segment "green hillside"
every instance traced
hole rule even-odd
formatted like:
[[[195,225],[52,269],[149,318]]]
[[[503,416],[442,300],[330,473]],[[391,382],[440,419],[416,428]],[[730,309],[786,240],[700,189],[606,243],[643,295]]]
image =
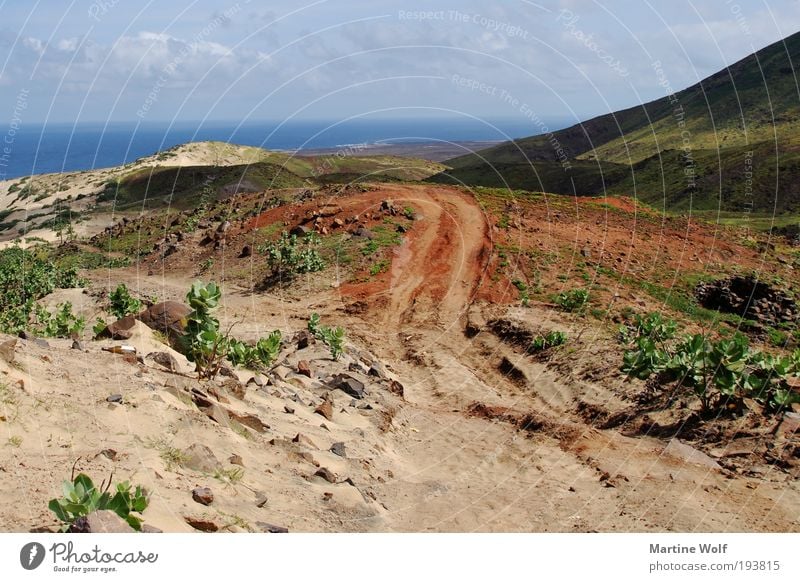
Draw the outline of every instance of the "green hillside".
[[[796,75],[800,54],[800,32],[765,48],[686,89],[645,104],[598,117],[554,133],[516,140],[446,162],[450,169],[431,178],[435,182],[458,183],[573,194],[573,183],[578,194],[593,195],[604,193],[634,195],[668,209],[705,208],[764,211],[795,211],[800,197],[797,186],[800,175],[800,89]]]

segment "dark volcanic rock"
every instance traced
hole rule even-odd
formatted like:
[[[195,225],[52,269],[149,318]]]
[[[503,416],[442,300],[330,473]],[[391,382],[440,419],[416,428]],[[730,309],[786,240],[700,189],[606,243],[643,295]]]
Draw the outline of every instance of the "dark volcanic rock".
[[[338,389],[357,399],[362,399],[365,394],[365,387],[363,383],[349,375],[345,374],[337,374],[333,379],[329,385],[333,389]]]
[[[765,325],[775,325],[779,323],[796,321],[798,313],[796,303],[785,293],[752,276],[734,276],[729,278],[710,282],[702,282],[695,288],[695,294],[698,300],[704,307],[728,313],[733,313],[747,319],[754,320]]]

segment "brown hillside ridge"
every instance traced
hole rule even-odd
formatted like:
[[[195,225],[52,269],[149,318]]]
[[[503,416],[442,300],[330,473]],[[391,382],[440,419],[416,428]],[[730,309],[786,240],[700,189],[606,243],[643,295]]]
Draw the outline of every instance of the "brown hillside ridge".
[[[681,323],[682,332],[747,333],[754,347],[781,354],[791,350],[791,331],[702,310],[694,295],[697,284],[755,270],[771,286],[787,292],[797,287],[797,253],[787,240],[704,223],[688,217],[666,217],[627,198],[574,198],[407,183],[378,183],[237,195],[196,212],[145,213],[114,229],[113,239],[99,228],[80,243],[97,251],[134,240],[124,252],[141,255],[129,267],[85,269],[86,293],[69,291],[74,308],[91,323],[106,311],[108,292],[123,282],[137,298],[185,304],[187,291],[196,279],[221,283],[220,327],[250,343],[278,328],[284,340],[276,363],[255,372],[227,363],[216,379],[200,380],[186,357],[167,343],[174,332],[140,315],[124,340],[93,339],[88,328],[74,350],[72,338],[0,338],[0,425],[5,436],[0,459],[0,522],[6,531],[57,530],[60,525],[47,507],[74,465],[99,482],[110,475],[148,488],[151,502],[142,515],[148,527],[170,532],[430,531],[565,532],[612,531],[800,531],[800,417],[796,408],[772,414],[754,399],[705,415],[691,389],[625,377],[617,329],[634,315],[658,310]],[[318,232],[325,269],[290,279],[272,278],[263,246],[283,232]],[[335,361],[324,341],[306,332],[309,316],[317,312],[322,325],[345,328],[344,354]],[[587,288],[590,302],[581,310],[565,311],[558,294]],[[565,345],[534,351],[531,341],[552,331],[566,334]],[[133,356],[102,350],[122,343],[137,349]],[[769,344],[777,330],[787,335],[786,347]],[[67,291],[60,290],[43,302],[56,304]]]

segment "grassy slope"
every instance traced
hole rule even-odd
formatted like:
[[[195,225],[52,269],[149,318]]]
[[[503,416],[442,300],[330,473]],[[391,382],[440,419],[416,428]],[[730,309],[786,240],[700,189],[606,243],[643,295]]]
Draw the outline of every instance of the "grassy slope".
[[[635,195],[648,202],[678,210],[690,207],[741,210],[751,201],[757,211],[796,211],[799,193],[794,191],[800,171],[797,132],[800,127],[800,92],[793,68],[800,60],[800,33],[767,47],[675,95],[672,103],[669,97],[596,118],[546,136],[526,138],[448,161],[452,169],[433,177],[432,181],[498,186],[571,194],[573,181],[580,194],[604,193]],[[698,177],[696,190],[690,187],[683,175],[686,162],[678,157],[686,135],[690,136],[689,145]],[[745,152],[753,150],[753,194],[744,191]],[[565,170],[556,158],[555,142],[569,154],[571,167]],[[681,106],[686,126],[679,125],[676,110]]]

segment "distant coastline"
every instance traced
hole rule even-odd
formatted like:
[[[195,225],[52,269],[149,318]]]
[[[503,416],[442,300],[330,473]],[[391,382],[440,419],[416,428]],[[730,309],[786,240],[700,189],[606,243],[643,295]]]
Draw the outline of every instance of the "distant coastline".
[[[17,133],[15,141],[0,170],[0,181],[37,174],[72,172],[120,166],[188,142],[215,141],[307,155],[331,155],[347,149],[347,155],[358,155],[362,149],[372,155],[395,155],[405,157],[419,157],[439,161],[481,149],[529,133],[530,129],[513,120],[483,121],[468,119],[367,120],[359,119],[340,123],[319,121],[263,122],[241,125],[236,123],[182,124],[89,123],[76,126],[72,124],[22,125]]]

